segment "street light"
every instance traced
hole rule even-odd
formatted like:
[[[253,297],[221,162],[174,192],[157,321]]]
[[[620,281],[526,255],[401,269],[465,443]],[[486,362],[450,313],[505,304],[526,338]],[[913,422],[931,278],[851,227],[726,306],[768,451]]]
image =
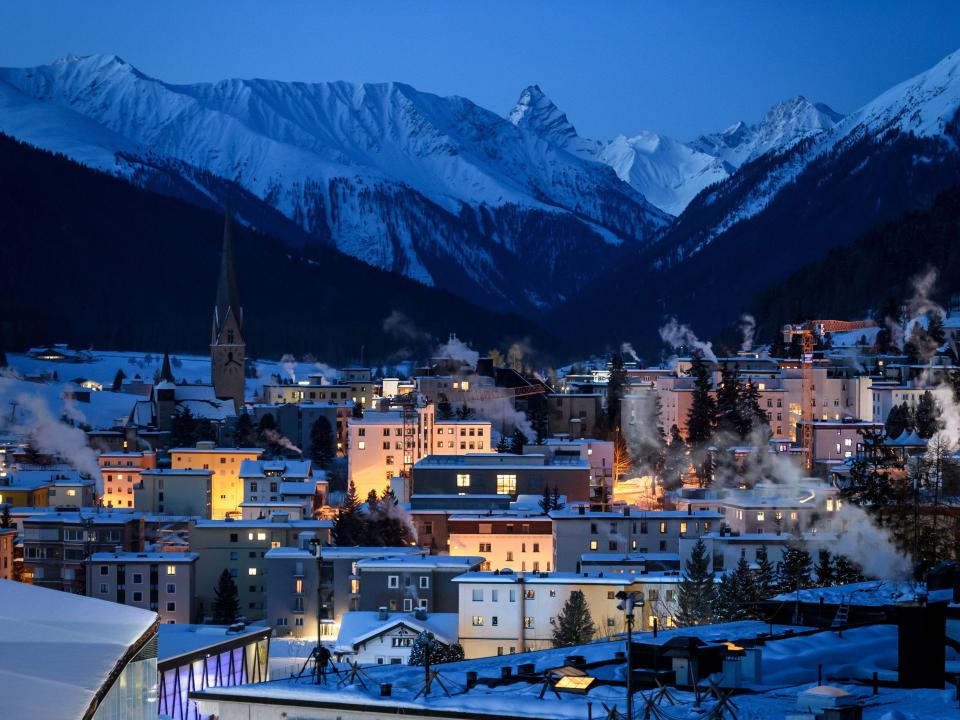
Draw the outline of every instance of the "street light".
[[[626,660],[627,668],[626,676],[627,712],[627,720],[632,720],[633,716],[632,685],[632,635],[634,620],[634,609],[639,607],[642,618],[642,609],[644,605],[643,593],[620,591],[614,596],[620,601],[616,607],[624,612],[627,628]]]

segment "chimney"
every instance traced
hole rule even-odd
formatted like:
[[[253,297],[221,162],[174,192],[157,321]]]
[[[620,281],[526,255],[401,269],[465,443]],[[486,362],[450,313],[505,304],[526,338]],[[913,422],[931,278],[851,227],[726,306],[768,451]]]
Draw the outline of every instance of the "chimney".
[[[626,518],[630,516],[630,508],[626,505],[623,509],[623,514]]]
[[[584,505],[579,505],[578,508],[578,514],[582,516],[585,515],[585,509]]]
[[[380,606],[378,610],[378,616],[377,614],[378,620],[384,621],[388,619],[388,609],[384,606]]]

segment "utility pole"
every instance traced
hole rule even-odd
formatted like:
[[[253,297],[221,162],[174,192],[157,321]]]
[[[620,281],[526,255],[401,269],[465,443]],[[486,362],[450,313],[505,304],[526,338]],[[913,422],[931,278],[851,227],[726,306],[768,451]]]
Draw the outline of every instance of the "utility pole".
[[[619,591],[616,596],[621,602],[617,604],[618,609],[624,610],[627,629],[626,658],[626,696],[627,720],[633,720],[633,699],[632,656],[632,636],[634,621],[634,609],[639,606],[642,618],[642,608],[644,604],[644,599],[642,595],[638,597],[636,592]]]

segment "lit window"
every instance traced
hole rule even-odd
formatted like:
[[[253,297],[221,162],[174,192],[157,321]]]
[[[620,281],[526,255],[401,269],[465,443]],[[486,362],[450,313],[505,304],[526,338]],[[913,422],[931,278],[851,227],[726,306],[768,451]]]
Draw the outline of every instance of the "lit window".
[[[830,512],[834,511],[834,502],[833,498],[827,498],[826,501],[826,509],[829,513]]]
[[[257,569],[253,567],[249,568],[248,569],[248,575],[251,576],[256,576],[257,574]]]
[[[257,535],[257,539],[258,541],[262,541],[266,540],[266,533],[264,532],[258,532]]]
[[[496,478],[497,482],[497,494],[504,495],[510,495],[515,494],[517,477],[515,474],[498,474]]]
[[[457,474],[456,478],[457,486],[460,487],[470,487],[470,474]]]
[[[591,540],[590,543],[590,550],[595,552],[598,548],[598,541],[596,540]]]
[[[757,521],[764,521],[765,519],[765,512],[761,511],[757,511]]]
[[[681,522],[680,525],[680,533],[684,535],[687,531],[687,523],[685,522]]]
[[[68,489],[67,491],[67,495],[71,497],[77,496],[76,495],[76,490],[74,489]]]
[[[358,449],[363,450],[364,450],[366,445],[365,442],[366,441],[359,441],[358,444]]]
[[[484,625],[484,621],[483,616],[473,616],[472,621],[473,626],[482,626]]]
[[[176,566],[174,565],[170,565],[166,566],[166,574],[169,575],[175,575],[176,573]]]
[[[661,521],[659,524],[659,530],[660,534],[666,534],[667,530],[667,523]]]

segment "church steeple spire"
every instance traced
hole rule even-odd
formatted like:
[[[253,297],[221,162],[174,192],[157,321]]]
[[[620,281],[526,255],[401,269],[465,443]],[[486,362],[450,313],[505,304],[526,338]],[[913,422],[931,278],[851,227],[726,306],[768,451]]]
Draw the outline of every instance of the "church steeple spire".
[[[235,266],[232,215],[228,201],[225,212],[223,244],[216,300],[213,316],[211,346],[211,373],[216,396],[222,399],[232,399],[237,412],[244,402],[245,390],[245,342],[243,336],[243,311],[240,303]]]
[[[223,242],[214,319],[214,335],[213,342],[216,342],[227,320],[228,314],[232,312],[237,325],[237,329],[242,331],[243,321],[243,312],[240,304],[238,286],[235,269],[233,240],[232,211],[228,200],[225,211]]]
[[[163,382],[175,383],[175,379],[172,371],[169,353],[165,351],[160,374],[160,380]]]

